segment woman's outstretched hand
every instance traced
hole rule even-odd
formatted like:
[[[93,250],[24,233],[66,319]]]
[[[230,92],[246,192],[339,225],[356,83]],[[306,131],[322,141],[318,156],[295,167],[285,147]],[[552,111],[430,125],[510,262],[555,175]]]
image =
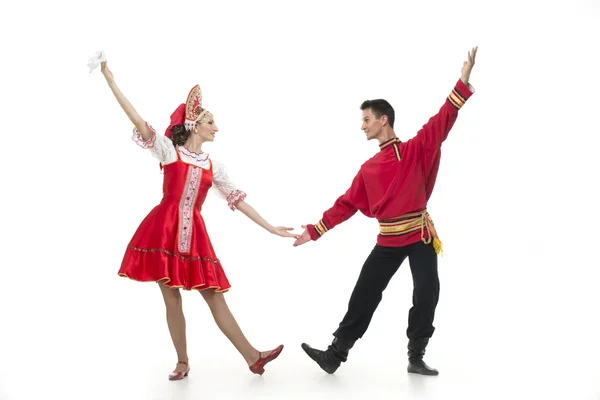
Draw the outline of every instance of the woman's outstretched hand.
[[[277,226],[279,227],[273,227],[272,232],[274,234],[283,237],[290,237],[298,239],[300,235],[294,233],[288,232],[293,230],[294,228],[287,227],[281,226]]]

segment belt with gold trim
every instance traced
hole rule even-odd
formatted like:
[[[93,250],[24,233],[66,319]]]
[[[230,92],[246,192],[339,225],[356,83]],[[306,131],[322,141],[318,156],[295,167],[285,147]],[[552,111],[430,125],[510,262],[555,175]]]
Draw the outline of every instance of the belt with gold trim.
[[[438,255],[442,252],[442,244],[439,238],[431,217],[426,209],[418,212],[404,214],[400,216],[379,221],[380,231],[380,236],[399,236],[418,231],[421,230],[421,239],[425,244],[429,244],[433,240],[434,249]],[[425,238],[425,233],[426,229],[429,234],[429,238]]]

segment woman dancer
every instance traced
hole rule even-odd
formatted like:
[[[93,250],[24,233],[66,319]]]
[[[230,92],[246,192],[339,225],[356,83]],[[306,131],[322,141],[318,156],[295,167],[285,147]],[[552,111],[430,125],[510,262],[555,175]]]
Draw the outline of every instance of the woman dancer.
[[[121,92],[116,84],[112,73],[105,60],[101,62],[101,70],[109,86],[120,105],[134,125],[134,141],[158,159],[164,172],[163,199],[147,216],[138,228],[126,249],[118,275],[142,282],[158,282],[166,307],[167,322],[178,359],[175,370],[169,375],[169,380],[180,380],[187,376],[190,370],[186,345],[185,320],[182,308],[182,299],[179,289],[198,290],[207,303],[218,326],[244,358],[253,373],[263,375],[265,364],[275,359],[282,351],[283,345],[267,352],[259,352],[247,340],[227,306],[223,293],[231,287],[212,246],[201,213],[201,209],[209,188],[213,187],[222,198],[226,199],[231,210],[239,210],[253,221],[271,233],[284,237],[300,237],[288,231],[294,229],[281,226],[275,227],[268,223],[245,200],[246,194],[234,186],[228,178],[222,165],[215,163],[202,150],[202,143],[213,141],[218,130],[213,115],[202,107],[202,94],[198,84],[190,91],[186,103],[179,106],[171,116],[171,123],[164,136],[157,136],[155,130],[144,120]]]

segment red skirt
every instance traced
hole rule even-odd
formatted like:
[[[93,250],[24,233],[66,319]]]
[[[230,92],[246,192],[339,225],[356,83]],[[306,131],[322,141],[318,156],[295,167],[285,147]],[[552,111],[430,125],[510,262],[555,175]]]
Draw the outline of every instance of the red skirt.
[[[178,203],[173,202],[159,205],[152,210],[142,222],[133,236],[127,248],[118,275],[142,282],[157,282],[162,281],[169,287],[190,290],[214,289],[219,292],[225,292],[229,289],[230,285],[219,260],[216,256],[206,229],[203,218],[197,209],[192,212],[193,223],[188,225],[191,230],[187,244],[182,245],[179,231],[180,221]]]

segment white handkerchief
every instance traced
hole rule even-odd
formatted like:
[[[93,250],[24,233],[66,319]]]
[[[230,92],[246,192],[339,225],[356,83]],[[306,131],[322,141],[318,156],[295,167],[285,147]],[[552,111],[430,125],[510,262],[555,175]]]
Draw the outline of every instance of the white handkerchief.
[[[105,61],[107,60],[106,55],[104,51],[97,51],[95,54],[88,59],[88,64],[87,64],[90,69],[90,73],[101,64],[101,62]]]

